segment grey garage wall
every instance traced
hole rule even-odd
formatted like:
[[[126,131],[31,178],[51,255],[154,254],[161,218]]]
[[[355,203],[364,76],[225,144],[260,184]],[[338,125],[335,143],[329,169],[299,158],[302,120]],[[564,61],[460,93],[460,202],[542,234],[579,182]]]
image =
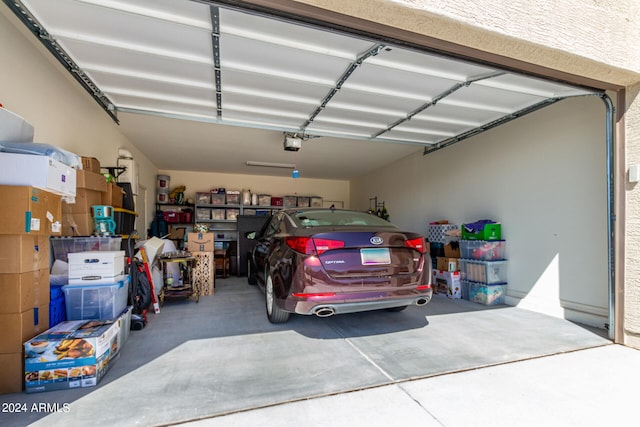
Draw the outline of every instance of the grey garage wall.
[[[606,176],[605,161],[605,106],[598,97],[586,97],[566,100],[475,137],[425,156],[415,154],[372,174],[351,182],[351,207],[367,209],[369,197],[376,196],[387,203],[392,222],[414,231],[426,233],[428,221],[445,219],[457,224],[483,219],[493,219],[502,222],[509,263],[508,303],[603,328],[607,321],[608,309]]]

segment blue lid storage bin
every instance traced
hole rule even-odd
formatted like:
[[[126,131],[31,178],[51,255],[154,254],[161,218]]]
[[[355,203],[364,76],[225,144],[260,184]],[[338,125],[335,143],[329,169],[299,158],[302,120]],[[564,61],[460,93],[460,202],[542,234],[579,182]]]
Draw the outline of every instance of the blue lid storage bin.
[[[502,240],[483,241],[479,240],[460,240],[460,246],[461,258],[467,259],[491,261],[496,260],[504,260],[506,252],[506,241]]]
[[[123,312],[127,306],[130,276],[119,276],[115,282],[102,282],[78,285],[69,285],[63,286],[65,296],[66,314],[68,320],[108,320],[117,318]]]
[[[463,289],[466,288],[468,293],[468,299],[470,301],[486,305],[497,305],[504,304],[507,284],[506,283],[498,284],[492,284],[492,285],[474,282],[464,281]]]
[[[491,284],[503,283],[507,282],[507,260],[493,261],[487,261],[464,259],[459,259],[458,263],[462,281],[463,280]]]

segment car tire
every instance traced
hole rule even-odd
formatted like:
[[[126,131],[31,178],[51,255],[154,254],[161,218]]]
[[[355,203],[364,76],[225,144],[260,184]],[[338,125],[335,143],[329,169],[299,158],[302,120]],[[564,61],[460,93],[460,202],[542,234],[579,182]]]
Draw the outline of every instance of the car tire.
[[[386,311],[391,312],[399,312],[404,310],[409,306],[401,306],[397,307],[394,307],[385,309]]]
[[[252,264],[251,259],[248,259],[247,264],[247,272],[248,284],[251,285],[255,285],[257,284],[257,280],[255,272],[253,268],[252,269]]]
[[[272,323],[284,323],[288,321],[290,316],[289,312],[284,311],[277,306],[275,299],[275,295],[273,289],[273,283],[271,275],[267,275],[265,286],[265,297],[266,309],[268,320]]]

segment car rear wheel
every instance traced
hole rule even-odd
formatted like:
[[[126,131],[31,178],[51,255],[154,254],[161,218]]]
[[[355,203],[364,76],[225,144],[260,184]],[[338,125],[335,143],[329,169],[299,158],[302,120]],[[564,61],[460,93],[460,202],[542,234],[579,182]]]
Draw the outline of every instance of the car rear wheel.
[[[391,312],[399,312],[404,310],[409,306],[401,306],[397,307],[387,308],[386,311]]]
[[[252,269],[252,264],[251,259],[248,259],[247,266],[247,270],[248,284],[251,285],[255,285],[257,284],[257,280],[256,275],[253,268]]]
[[[272,280],[271,275],[268,275],[265,286],[265,290],[266,310],[268,319],[272,323],[284,323],[288,321],[291,313],[284,311],[278,307],[275,301],[275,295],[273,289],[273,284]]]

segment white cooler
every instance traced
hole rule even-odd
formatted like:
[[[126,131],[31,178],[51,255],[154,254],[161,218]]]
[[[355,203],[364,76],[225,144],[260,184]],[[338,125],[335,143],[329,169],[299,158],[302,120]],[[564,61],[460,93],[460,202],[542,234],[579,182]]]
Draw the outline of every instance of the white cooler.
[[[69,285],[77,284],[86,285],[94,282],[109,283],[115,283],[119,275],[124,275],[125,265],[125,251],[85,251],[87,252],[68,253],[69,269]]]

